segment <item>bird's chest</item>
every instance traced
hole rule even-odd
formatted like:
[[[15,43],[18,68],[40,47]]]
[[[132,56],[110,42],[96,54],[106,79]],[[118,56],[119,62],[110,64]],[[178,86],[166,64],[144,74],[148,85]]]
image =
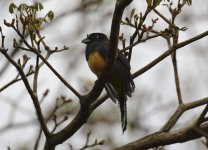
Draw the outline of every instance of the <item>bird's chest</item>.
[[[95,52],[94,52],[90,54],[88,60],[88,64],[93,73],[97,75],[98,76],[100,75],[104,68],[106,64],[105,60],[104,59],[100,54],[101,53]]]

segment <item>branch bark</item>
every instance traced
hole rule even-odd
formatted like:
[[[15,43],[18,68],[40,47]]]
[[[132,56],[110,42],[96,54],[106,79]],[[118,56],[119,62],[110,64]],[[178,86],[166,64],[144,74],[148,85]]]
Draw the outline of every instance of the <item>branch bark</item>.
[[[202,137],[202,135],[195,131],[195,128],[191,126],[191,127],[186,128],[174,131],[168,132],[157,132],[143,138],[139,140],[133,142],[121,147],[114,149],[117,150],[144,150],[155,147],[167,145],[175,143],[181,143],[192,140]],[[204,131],[208,131],[208,124],[204,124],[200,129]]]
[[[137,140],[121,147],[114,150],[140,150],[147,149],[159,146],[163,146],[176,143],[180,143],[188,141],[199,138],[203,136],[203,134],[199,133],[197,129],[196,131],[196,123],[194,121],[193,124],[191,126],[186,128],[174,131],[166,132],[168,131],[173,127],[182,114],[186,111],[208,103],[208,99],[207,97],[199,100],[196,100],[193,102],[188,103],[184,104],[180,104],[176,111],[175,112],[172,116],[162,128],[159,132],[156,132],[145,137]],[[208,123],[206,123],[198,126],[197,128],[200,128],[200,131],[203,131],[203,133],[208,134]],[[207,106],[205,110],[207,110],[208,107]]]

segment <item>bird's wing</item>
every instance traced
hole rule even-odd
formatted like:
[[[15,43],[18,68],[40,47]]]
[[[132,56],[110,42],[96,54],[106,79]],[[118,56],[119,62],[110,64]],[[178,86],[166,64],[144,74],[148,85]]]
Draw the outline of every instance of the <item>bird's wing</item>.
[[[123,85],[125,89],[124,89],[127,95],[130,96],[132,95],[130,94],[134,91],[135,85],[133,81],[132,74],[131,76],[130,70],[130,68],[131,70],[130,65],[128,61],[124,55],[120,54],[117,57],[117,58],[114,64],[114,67],[121,79],[123,83]]]

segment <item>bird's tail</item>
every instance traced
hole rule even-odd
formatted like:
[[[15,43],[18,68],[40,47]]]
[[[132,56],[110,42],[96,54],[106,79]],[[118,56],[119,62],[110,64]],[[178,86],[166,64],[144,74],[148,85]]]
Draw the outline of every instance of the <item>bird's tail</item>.
[[[133,90],[134,92],[135,85],[132,77],[130,71],[130,65],[128,61],[124,55],[120,54],[119,54],[116,59],[114,63],[112,73],[110,77],[109,83],[106,83],[106,87],[105,85],[106,90],[114,102],[117,100],[119,103],[121,117],[122,126],[123,134],[127,127],[127,108],[126,104],[127,100],[127,96],[131,97]]]
[[[133,90],[134,92],[135,85],[132,77],[130,71],[130,65],[128,61],[125,56],[120,54],[119,56],[118,54],[117,60],[114,65],[115,68],[120,78],[122,83],[121,85],[122,88],[120,92],[119,97],[118,99],[120,108],[121,116],[122,128],[123,132],[123,134],[127,127],[127,108],[126,104],[127,100],[127,96],[131,97]]]
[[[119,104],[121,116],[122,128],[123,134],[126,129],[127,127],[127,109],[126,104],[127,98],[125,94],[122,94],[119,98]]]

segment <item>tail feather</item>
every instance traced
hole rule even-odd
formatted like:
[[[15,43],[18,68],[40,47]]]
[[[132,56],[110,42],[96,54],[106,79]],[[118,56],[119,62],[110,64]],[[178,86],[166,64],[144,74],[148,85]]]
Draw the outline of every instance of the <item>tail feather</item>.
[[[119,98],[119,104],[121,116],[122,128],[123,133],[124,133],[127,127],[127,109],[126,104],[127,98],[124,92]]]
[[[116,59],[113,66],[113,70],[112,77],[113,75],[113,80],[110,81],[110,83],[106,83],[105,87],[111,99],[115,102],[116,100],[119,102],[119,106],[121,115],[122,129],[123,133],[124,133],[127,127],[127,105],[126,107],[127,96],[129,96],[129,98],[134,90],[135,86],[132,76],[130,72],[130,65],[128,61],[124,55],[120,54],[119,54]]]
[[[127,127],[127,105],[126,107],[127,96],[129,96],[129,98],[134,90],[135,86],[132,76],[130,72],[130,65],[128,61],[124,55],[120,54],[119,54],[116,60],[114,65],[114,69],[117,71],[118,75],[120,78],[122,82],[121,84],[122,88],[118,95],[119,95],[118,101],[119,101],[120,110],[121,116],[122,127],[123,133],[124,133]]]
[[[105,85],[105,88],[110,97],[114,103],[116,103],[116,99],[118,99],[118,94],[112,85],[112,83],[111,85],[108,81]]]

